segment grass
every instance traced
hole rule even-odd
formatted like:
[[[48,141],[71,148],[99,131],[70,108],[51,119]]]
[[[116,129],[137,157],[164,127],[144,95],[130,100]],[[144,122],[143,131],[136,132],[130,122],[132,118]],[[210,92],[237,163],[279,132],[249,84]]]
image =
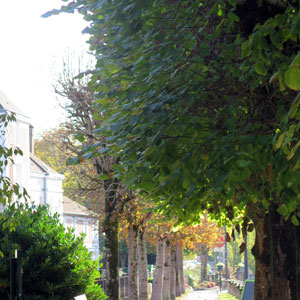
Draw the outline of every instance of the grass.
[[[237,298],[227,293],[228,294],[221,294],[218,299],[219,300],[239,300]]]

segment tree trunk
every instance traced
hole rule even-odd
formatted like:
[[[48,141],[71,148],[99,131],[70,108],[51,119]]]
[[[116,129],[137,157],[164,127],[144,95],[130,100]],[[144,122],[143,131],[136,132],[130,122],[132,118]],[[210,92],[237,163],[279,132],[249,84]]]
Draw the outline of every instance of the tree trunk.
[[[252,251],[256,259],[255,295],[254,300],[272,300],[276,299],[285,300],[300,300],[300,229],[292,224],[290,220],[286,221],[282,216],[277,213],[277,208],[271,205],[269,212],[266,216],[255,221],[256,235],[256,240]]]
[[[129,253],[128,258],[128,299],[134,300],[138,300],[137,279],[137,231],[137,226],[130,224],[128,228],[128,249]]]
[[[106,261],[107,266],[106,271],[106,294],[109,300],[119,300],[119,238],[119,213],[118,205],[120,204],[120,200],[116,191],[118,186],[118,182],[116,180],[115,182],[105,181],[104,187],[105,193],[105,219],[103,224],[103,228],[105,233],[105,239]]]
[[[175,285],[176,297],[180,297],[181,295],[181,285],[180,281],[181,279],[180,273],[180,269],[179,265],[180,265],[179,259],[180,261],[178,246],[178,242],[176,245],[176,256],[175,273]]]
[[[166,255],[164,265],[163,285],[163,297],[162,295],[163,300],[169,300],[170,298],[170,245],[168,241],[166,243],[167,247],[165,255]]]
[[[154,276],[152,294],[152,300],[161,300],[162,298],[163,275],[164,271],[163,269],[164,265],[164,261],[165,245],[164,239],[159,238],[157,242],[157,246],[156,265],[155,274]]]
[[[208,256],[209,248],[205,245],[201,245],[200,247],[201,251],[200,255],[201,261],[201,282],[206,281],[207,281],[207,270]]]
[[[171,257],[170,258],[170,300],[175,300],[176,298],[176,249],[175,247],[171,245],[170,252]]]
[[[139,270],[139,300],[148,300],[148,291],[147,286],[148,282],[147,265],[147,260],[146,239],[146,233],[145,228],[143,228],[138,231],[138,252],[139,264],[138,262]]]
[[[120,267],[123,268],[125,267],[128,259],[128,255],[127,254],[123,254],[119,256],[120,262]]]
[[[118,237],[119,225],[118,218],[114,219],[108,214],[106,214],[104,225],[105,238],[106,260],[106,285],[107,287],[106,294],[109,300],[119,300],[119,266],[118,243]]]
[[[178,258],[177,262],[178,266],[178,270],[180,279],[180,288],[181,294],[184,294],[185,292],[185,283],[184,279],[183,264],[183,249],[182,245],[179,244],[177,247],[177,254]]]

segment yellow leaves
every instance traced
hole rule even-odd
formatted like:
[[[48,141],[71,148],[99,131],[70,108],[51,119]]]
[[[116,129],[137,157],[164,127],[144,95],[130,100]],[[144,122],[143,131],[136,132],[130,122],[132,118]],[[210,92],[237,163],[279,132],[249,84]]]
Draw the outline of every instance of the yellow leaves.
[[[295,146],[292,147],[287,157],[287,160],[291,160],[294,156],[297,150],[300,146],[300,141],[298,141]]]
[[[282,133],[277,140],[275,145],[274,148],[275,151],[279,149],[281,146],[283,142],[286,135],[285,133]]]

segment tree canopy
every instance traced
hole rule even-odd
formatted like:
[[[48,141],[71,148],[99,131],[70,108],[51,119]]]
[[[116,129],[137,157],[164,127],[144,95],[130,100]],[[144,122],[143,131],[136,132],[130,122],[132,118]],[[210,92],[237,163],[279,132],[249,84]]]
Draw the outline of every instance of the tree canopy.
[[[96,131],[109,136],[105,146],[121,159],[114,176],[121,176],[129,188],[141,191],[156,200],[160,208],[166,213],[178,216],[180,221],[194,222],[199,220],[199,212],[206,210],[218,220],[243,223],[242,232],[256,228],[256,241],[254,249],[257,265],[255,299],[296,299],[297,285],[300,281],[297,271],[298,258],[296,247],[300,242],[299,222],[299,176],[300,156],[299,127],[300,55],[299,48],[300,20],[299,1],[247,0],[222,0],[200,1],[191,0],[117,1],[77,0],[45,15],[78,10],[90,24],[84,31],[90,34],[89,44],[98,62],[92,74],[88,89],[96,95],[97,117],[105,120]],[[287,248],[287,239],[295,246]]]
[[[297,117],[299,101],[296,91],[300,90],[298,42],[300,27],[298,1],[272,3],[256,1],[153,1],[146,3],[142,1],[87,1],[79,0],[62,7],[61,11],[78,10],[91,25],[84,30],[91,35],[89,43],[97,59],[97,64],[88,87],[97,95],[99,111],[106,117],[108,126],[97,129],[102,134],[109,130],[111,145],[117,155],[121,155],[123,175],[128,186],[149,193],[160,201],[166,210],[176,214],[183,220],[197,218],[199,210],[206,209],[218,217],[235,219],[243,212],[251,218],[268,207],[272,201],[276,202],[280,213],[287,217],[291,215],[294,223],[299,224],[297,213],[299,185],[298,121]],[[248,13],[256,8],[256,17]]]

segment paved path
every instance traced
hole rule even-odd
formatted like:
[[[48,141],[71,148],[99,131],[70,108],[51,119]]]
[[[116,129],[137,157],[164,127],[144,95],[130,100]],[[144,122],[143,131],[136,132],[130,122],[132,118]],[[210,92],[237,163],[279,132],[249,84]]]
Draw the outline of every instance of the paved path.
[[[184,297],[183,300],[218,300],[218,298],[220,294],[220,290],[218,289],[207,289],[209,290],[193,291],[191,292]],[[227,291],[222,291],[222,293],[226,292]]]

